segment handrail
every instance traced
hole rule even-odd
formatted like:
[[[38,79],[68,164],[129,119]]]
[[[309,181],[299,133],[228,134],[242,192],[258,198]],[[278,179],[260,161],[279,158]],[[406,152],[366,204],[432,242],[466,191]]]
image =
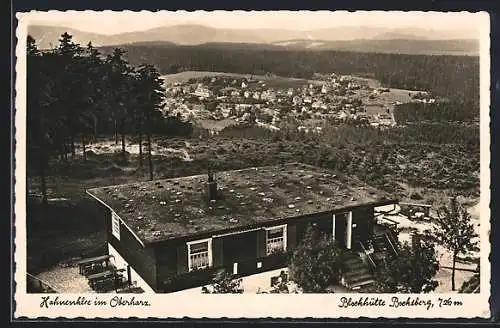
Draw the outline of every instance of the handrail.
[[[375,268],[376,270],[376,265],[375,263],[366,249],[361,241],[359,241],[359,243],[363,251],[369,260],[370,263],[374,270]]]
[[[384,216],[381,216],[380,219],[388,221],[392,224],[394,225],[398,225],[400,223],[396,221],[391,219]]]
[[[392,233],[390,233],[386,235],[390,238],[390,239],[393,244],[398,244],[398,239],[396,239],[395,235]],[[387,231],[386,232],[387,234]]]
[[[57,293],[57,290],[50,285],[50,284],[43,280],[29,273],[26,273],[27,277],[28,278],[33,280],[39,283],[41,288],[43,286],[44,292],[46,288],[49,292],[53,292]]]
[[[391,246],[395,254],[397,255],[398,253],[393,244],[393,243],[387,233],[388,232],[384,232],[384,234],[386,238],[389,242],[389,243]]]
[[[418,207],[432,208],[432,205],[428,204],[411,203],[401,202],[398,204],[402,205]]]

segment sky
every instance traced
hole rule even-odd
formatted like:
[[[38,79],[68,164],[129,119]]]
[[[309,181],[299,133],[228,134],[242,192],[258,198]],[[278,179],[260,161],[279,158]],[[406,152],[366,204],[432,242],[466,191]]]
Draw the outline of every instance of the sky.
[[[388,12],[380,11],[376,12],[358,11],[354,12],[338,11],[333,12],[325,11],[255,11],[251,12],[239,11],[216,11],[212,12],[198,11],[191,12],[181,11],[172,12],[162,11],[153,13],[145,11],[139,12],[120,12],[106,11],[100,12],[86,11],[78,12],[72,11],[62,12],[53,11],[49,12],[35,12],[29,13],[29,19],[32,24],[38,24],[69,27],[83,31],[104,34],[113,34],[144,30],[161,26],[184,24],[199,24],[217,28],[247,29],[264,28],[278,28],[296,30],[306,30],[344,26],[366,26],[395,28],[408,27],[442,30],[450,30],[477,29],[484,17],[483,13],[452,12],[448,13],[432,12]]]

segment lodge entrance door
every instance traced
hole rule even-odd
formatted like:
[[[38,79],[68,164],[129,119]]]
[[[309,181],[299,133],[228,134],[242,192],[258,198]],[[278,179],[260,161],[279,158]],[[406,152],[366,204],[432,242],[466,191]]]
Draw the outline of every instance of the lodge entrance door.
[[[335,214],[332,219],[333,231],[334,240],[335,240],[340,248],[345,249],[351,249],[352,245],[352,216],[350,212]]]

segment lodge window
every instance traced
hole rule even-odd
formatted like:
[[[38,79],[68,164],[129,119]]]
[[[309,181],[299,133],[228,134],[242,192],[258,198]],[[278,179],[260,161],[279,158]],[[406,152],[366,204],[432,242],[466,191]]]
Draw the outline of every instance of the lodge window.
[[[266,228],[266,252],[268,256],[276,252],[282,251],[286,251],[286,225],[276,227]]]
[[[112,235],[119,240],[120,240],[120,223],[119,218],[116,213],[112,212]]]
[[[203,269],[212,266],[212,254],[211,239],[206,240],[196,241],[187,243],[188,249],[188,259],[189,271]]]

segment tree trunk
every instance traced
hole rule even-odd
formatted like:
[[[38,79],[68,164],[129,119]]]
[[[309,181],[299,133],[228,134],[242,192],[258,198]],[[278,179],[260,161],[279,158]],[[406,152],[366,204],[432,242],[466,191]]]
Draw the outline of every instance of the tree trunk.
[[[148,156],[149,174],[149,180],[152,181],[153,179],[153,166],[151,150],[152,146],[151,139],[151,134],[149,131],[147,135],[148,149]]]
[[[71,154],[72,158],[74,158],[76,154],[75,145],[75,138],[73,133],[71,133],[70,140],[71,150]]]
[[[92,115],[93,127],[93,139],[96,139],[97,135],[97,127],[98,123],[97,118],[95,114],[90,114]],[[90,141],[90,144],[92,144],[92,138]]]
[[[122,152],[125,153],[126,149],[125,141],[124,124],[125,126],[124,119],[122,119],[120,131],[121,133],[121,140],[122,148]]]
[[[121,134],[121,144],[122,152],[125,153],[126,151],[125,136],[123,132]]]
[[[118,130],[117,121],[115,118],[114,123],[114,127],[115,141],[115,145],[118,145]]]
[[[82,149],[83,159],[86,160],[86,153],[85,142],[85,138],[84,134],[81,135],[82,143]]]
[[[44,168],[45,164],[43,162],[40,166],[40,179],[41,187],[42,199],[42,203],[45,207],[48,203],[47,193],[46,184],[45,170]]]
[[[41,201],[43,206],[46,206],[48,203],[46,185],[46,173],[45,166],[46,168],[46,163],[45,144],[44,146],[45,140],[42,134],[40,138],[40,146],[39,151],[40,149],[39,160],[39,166],[40,184],[42,199]]]
[[[69,160],[68,159],[68,146],[66,142],[64,142],[63,151],[63,156],[65,161]]]
[[[455,252],[453,255],[452,273],[452,291],[455,291],[455,274],[456,258],[457,254]]]
[[[142,145],[142,132],[140,129],[138,134],[139,144],[139,167],[141,167],[143,166],[143,162]]]

